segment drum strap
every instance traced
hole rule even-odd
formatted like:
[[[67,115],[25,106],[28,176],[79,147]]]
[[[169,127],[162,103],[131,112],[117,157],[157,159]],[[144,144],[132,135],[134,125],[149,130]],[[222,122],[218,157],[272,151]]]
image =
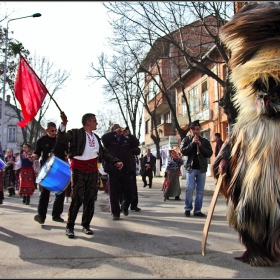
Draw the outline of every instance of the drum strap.
[[[56,136],[56,141],[51,151],[51,154],[54,154],[54,151],[58,143],[58,140]],[[51,156],[50,154],[49,156]]]

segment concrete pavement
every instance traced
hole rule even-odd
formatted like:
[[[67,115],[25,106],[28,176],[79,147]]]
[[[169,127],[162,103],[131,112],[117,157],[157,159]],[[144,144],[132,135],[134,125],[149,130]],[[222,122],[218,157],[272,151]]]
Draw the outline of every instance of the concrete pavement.
[[[207,176],[206,175],[205,190],[210,191],[215,191],[215,185],[216,179],[213,178],[215,177]],[[163,175],[162,177],[155,177],[153,178],[153,182],[155,182],[159,184],[162,184],[164,180],[164,179]],[[182,190],[185,190],[186,186],[186,179],[180,179],[180,183]],[[140,185],[141,187],[141,178],[139,174],[138,179]]]
[[[222,197],[218,198],[207,241],[206,256],[201,255],[201,241],[205,218],[201,218],[192,216],[188,218],[184,216],[184,200],[176,201],[172,198],[164,202],[162,192],[160,191],[163,178],[155,178],[152,189],[144,188],[139,175],[138,179],[139,205],[141,212],[130,211],[128,216],[121,216],[121,220],[113,221],[110,213],[107,195],[99,191],[95,212],[91,225],[94,232],[94,236],[88,236],[81,232],[81,212],[79,212],[76,222],[74,239],[68,239],[65,234],[65,223],[59,223],[52,221],[51,216],[54,194],[49,205],[47,218],[44,225],[40,225],[33,220],[37,208],[39,193],[37,189],[32,197],[30,205],[24,205],[18,196],[9,198],[5,192],[4,204],[0,206],[0,246],[1,278],[6,279],[25,278],[34,279],[55,278],[59,279],[110,278],[122,279],[172,278],[279,278],[280,272],[280,267],[252,267],[233,259],[243,253],[244,247],[239,243],[237,233],[228,226],[225,215],[226,209],[225,201]],[[213,192],[206,189],[202,212],[207,213]],[[68,203],[65,203],[63,217],[67,218]],[[185,185],[183,185],[181,198],[184,198]],[[206,183],[213,184],[210,180]]]

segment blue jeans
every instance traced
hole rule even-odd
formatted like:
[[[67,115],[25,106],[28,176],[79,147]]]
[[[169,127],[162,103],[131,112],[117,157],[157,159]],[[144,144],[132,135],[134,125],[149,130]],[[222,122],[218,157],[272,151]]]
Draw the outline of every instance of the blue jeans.
[[[185,201],[185,205],[184,209],[190,212],[193,208],[192,204],[193,200],[193,194],[195,188],[196,190],[196,196],[195,200],[194,213],[196,213],[201,212],[202,204],[203,200],[205,183],[206,177],[206,173],[202,173],[198,170],[192,170],[191,172],[187,172],[186,175],[186,186]]]

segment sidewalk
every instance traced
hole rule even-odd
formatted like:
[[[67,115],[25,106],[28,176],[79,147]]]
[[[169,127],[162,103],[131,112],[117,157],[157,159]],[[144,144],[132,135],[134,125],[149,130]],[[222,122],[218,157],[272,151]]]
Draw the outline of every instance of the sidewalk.
[[[244,253],[244,247],[238,240],[238,235],[234,229],[228,226],[226,215],[226,203],[223,197],[219,195],[211,223],[207,241],[206,256],[202,255],[201,249],[203,230],[206,219],[191,215],[188,219],[184,214],[184,199],[177,201],[172,199],[164,201],[161,189],[163,177],[158,177],[154,179],[152,188],[143,188],[143,183],[138,175],[137,180],[140,212],[130,211],[128,216],[121,215],[121,219],[117,221],[112,220],[108,198],[104,191],[100,191],[95,206],[95,212],[91,224],[94,235],[85,235],[82,231],[81,221],[82,217],[81,208],[78,214],[75,227],[75,239],[69,239],[65,234],[66,222],[60,223],[53,221],[51,215],[55,195],[51,193],[52,200],[49,204],[46,222],[42,226],[33,220],[37,210],[40,192],[36,189],[31,199],[30,205],[25,205],[19,196],[8,197],[6,190],[4,202],[0,207],[0,245],[1,279],[191,279],[235,279],[279,279],[280,267],[252,267],[234,259]],[[205,191],[203,202],[203,212],[207,213],[214,191]],[[69,203],[65,203],[62,218],[67,219]],[[212,187],[215,180],[207,176],[207,188]],[[182,195],[185,191],[185,180],[182,180]]]
[[[214,177],[210,176],[206,176],[205,189],[205,190],[210,191],[215,191],[215,185],[216,179]],[[163,183],[164,179],[164,177],[162,176],[160,177],[153,177],[153,182],[155,182],[161,184]],[[186,179],[180,179],[180,184],[183,191],[186,187]],[[141,179],[141,175],[138,175],[137,178],[138,181],[142,181]]]

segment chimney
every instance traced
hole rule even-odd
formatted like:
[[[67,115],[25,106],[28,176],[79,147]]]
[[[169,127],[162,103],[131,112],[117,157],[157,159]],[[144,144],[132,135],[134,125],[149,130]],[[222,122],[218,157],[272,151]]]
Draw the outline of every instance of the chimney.
[[[10,104],[10,100],[11,96],[9,95],[7,95],[6,97],[6,101],[9,105]]]

